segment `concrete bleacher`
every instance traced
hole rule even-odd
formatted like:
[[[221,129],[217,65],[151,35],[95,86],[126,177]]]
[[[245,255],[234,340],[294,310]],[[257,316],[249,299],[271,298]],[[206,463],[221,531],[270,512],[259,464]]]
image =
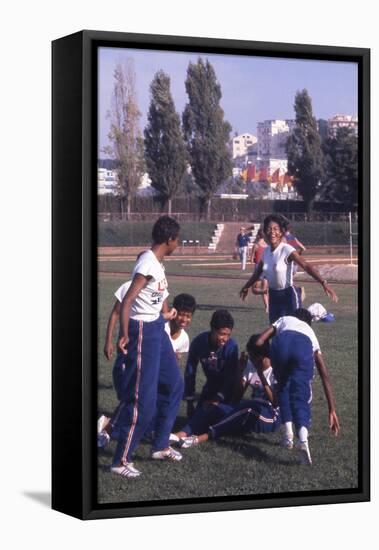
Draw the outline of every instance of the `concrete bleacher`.
[[[208,253],[212,253],[216,252],[218,244],[224,230],[224,224],[222,223],[218,223],[214,232],[213,236],[211,237],[211,241],[208,246]]]
[[[208,246],[208,252],[212,253],[216,252],[226,254],[233,254],[235,249],[236,239],[242,225],[249,227],[254,226],[248,247],[250,251],[254,243],[260,224],[258,223],[253,224],[249,223],[233,222],[226,222],[221,224],[217,224],[212,240]]]

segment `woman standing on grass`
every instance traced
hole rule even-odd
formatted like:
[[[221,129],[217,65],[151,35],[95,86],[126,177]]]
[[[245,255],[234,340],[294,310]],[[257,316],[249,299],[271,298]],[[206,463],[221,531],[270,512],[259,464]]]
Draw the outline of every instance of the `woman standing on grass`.
[[[293,282],[294,266],[298,265],[315,280],[321,284],[325,292],[333,302],[338,302],[338,297],[332,288],[316,269],[307,263],[292,246],[282,241],[285,231],[284,220],[278,216],[271,215],[265,218],[263,229],[268,246],[264,251],[262,257],[253,274],[242,288],[239,294],[243,301],[247,297],[249,288],[253,287],[258,294],[255,283],[263,276],[268,282],[268,288],[261,292],[268,293],[269,307],[269,319],[271,324],[281,316],[290,315],[297,309],[301,307],[301,289],[294,286]]]

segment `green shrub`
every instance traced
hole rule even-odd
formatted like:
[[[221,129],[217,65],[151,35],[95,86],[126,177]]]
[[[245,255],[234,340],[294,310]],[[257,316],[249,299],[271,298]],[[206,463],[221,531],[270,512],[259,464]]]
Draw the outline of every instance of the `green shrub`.
[[[298,239],[306,246],[333,245],[349,245],[349,224],[346,222],[293,222],[291,230]],[[353,224],[352,230],[355,234],[358,229],[358,224]],[[353,244],[357,244],[357,237],[353,235]]]
[[[98,229],[98,242],[99,246],[148,246],[151,242],[152,222],[116,222],[99,222]],[[211,237],[216,226],[212,223],[202,222],[203,223],[187,222],[181,223],[180,240],[199,240],[200,246],[207,246],[211,239]]]

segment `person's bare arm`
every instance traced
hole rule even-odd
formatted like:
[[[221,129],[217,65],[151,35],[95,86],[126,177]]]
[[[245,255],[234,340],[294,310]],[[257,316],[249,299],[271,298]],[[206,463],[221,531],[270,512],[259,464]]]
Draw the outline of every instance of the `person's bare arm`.
[[[243,374],[248,362],[248,354],[245,352],[241,352],[240,359],[239,357],[234,387],[232,401],[237,402],[241,400],[249,384],[243,377]]]
[[[263,264],[261,260],[257,265],[256,269],[255,269],[253,274],[250,278],[245,284],[240,291],[239,295],[242,300],[245,300],[248,293],[249,288],[257,281],[258,281],[261,274],[262,273],[263,265]]]
[[[118,342],[118,350],[125,354],[127,353],[127,345],[129,341],[128,336],[128,331],[130,312],[131,306],[133,302],[138,295],[141,290],[146,286],[148,282],[148,278],[141,274],[137,273],[134,277],[131,284],[122,301],[120,309],[120,336]]]
[[[306,247],[297,239],[296,240],[296,244],[299,249],[300,247],[299,255],[305,252],[306,251]]]
[[[116,300],[109,317],[107,327],[104,348],[104,354],[109,361],[112,357],[113,353],[113,334],[114,328],[119,318],[120,312],[121,303],[117,300]]]
[[[320,351],[317,351],[314,356],[317,369],[321,378],[325,395],[327,400],[329,413],[329,427],[334,435],[338,435],[340,428],[339,421],[338,417],[336,413],[334,397],[332,388],[328,372],[322,355]]]
[[[173,319],[177,316],[177,311],[175,308],[171,308],[170,310],[168,303],[168,299],[166,298],[163,303],[162,306],[162,315],[165,321],[169,321]]]
[[[265,394],[267,398],[273,406],[273,407],[277,407],[278,405],[277,399],[275,394],[268,382],[264,374],[264,372],[262,368],[257,367],[257,371],[264,389]]]
[[[268,285],[264,283],[266,282],[265,278],[264,280],[260,279],[253,284],[252,289],[252,293],[255,295],[261,295],[268,294]]]
[[[298,265],[315,280],[320,283],[328,297],[334,302],[338,302],[338,298],[335,292],[330,285],[328,285],[326,280],[323,279],[317,269],[316,269],[305,261],[297,252],[293,252],[289,255],[288,260],[294,262]]]
[[[261,333],[256,343],[257,346],[261,346],[269,339],[274,335],[276,330],[274,326],[271,325],[271,326]]]

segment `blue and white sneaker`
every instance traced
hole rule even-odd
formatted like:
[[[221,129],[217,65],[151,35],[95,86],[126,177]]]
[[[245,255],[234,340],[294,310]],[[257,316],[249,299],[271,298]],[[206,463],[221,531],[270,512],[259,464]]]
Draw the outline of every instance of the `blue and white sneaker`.
[[[180,446],[181,439],[175,434],[174,433],[170,433],[169,439],[169,443],[170,445],[172,444]]]
[[[196,435],[192,435],[181,439],[181,448],[183,448],[184,449],[193,447],[199,445],[199,440],[197,436]]]
[[[169,447],[167,450],[164,450],[152,452],[151,457],[152,459],[156,460],[175,461],[173,462],[182,460],[182,456],[181,453]]]
[[[133,478],[137,477],[141,475],[141,472],[136,468],[135,468],[133,463],[126,463],[125,465],[119,466],[112,466],[110,467],[110,471],[115,474],[119,475],[123,477]]]

